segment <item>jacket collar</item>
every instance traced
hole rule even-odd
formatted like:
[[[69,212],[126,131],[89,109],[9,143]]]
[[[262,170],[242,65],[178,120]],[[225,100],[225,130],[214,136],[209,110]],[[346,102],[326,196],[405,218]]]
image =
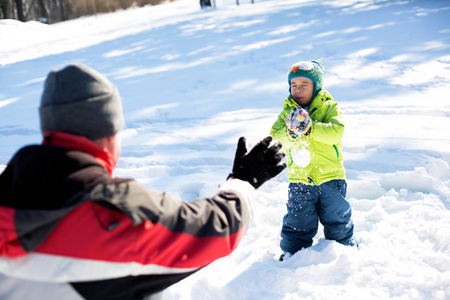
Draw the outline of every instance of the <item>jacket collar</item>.
[[[57,131],[46,131],[43,135],[44,139],[43,140],[42,145],[49,145],[58,147],[62,147],[67,149],[74,150],[86,153],[92,155],[98,163],[106,169],[111,176],[115,165],[114,159],[108,149],[99,147],[99,146],[90,140],[85,137],[66,133]]]
[[[322,106],[325,101],[330,101],[328,100],[334,101],[334,100],[329,92],[325,89],[321,89],[310,103],[308,106],[308,111],[311,112],[314,108],[318,108]],[[294,107],[299,107],[299,106],[292,97],[291,94],[283,103],[283,109],[291,109]]]

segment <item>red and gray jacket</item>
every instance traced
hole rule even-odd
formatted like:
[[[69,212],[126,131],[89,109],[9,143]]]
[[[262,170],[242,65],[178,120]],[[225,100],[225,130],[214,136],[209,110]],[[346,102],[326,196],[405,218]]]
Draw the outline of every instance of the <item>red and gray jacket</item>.
[[[158,292],[188,276],[214,261],[231,253],[237,246],[249,222],[251,214],[250,204],[255,195],[255,189],[246,182],[235,179],[225,182],[215,196],[190,202],[181,202],[167,194],[149,190],[134,180],[112,178],[113,160],[109,153],[85,138],[58,132],[46,134],[43,145],[28,146],[21,149],[12,159],[0,177],[0,299],[140,299]]]

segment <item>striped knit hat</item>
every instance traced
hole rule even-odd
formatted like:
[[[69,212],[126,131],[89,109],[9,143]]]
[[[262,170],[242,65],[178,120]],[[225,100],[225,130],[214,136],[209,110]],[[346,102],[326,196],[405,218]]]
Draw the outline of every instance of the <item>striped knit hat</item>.
[[[298,77],[304,77],[309,79],[314,82],[315,86],[313,97],[315,97],[319,91],[323,88],[323,77],[325,73],[325,69],[321,60],[315,61],[301,61],[294,64],[292,66],[289,70],[288,76],[289,90],[291,94],[291,79]]]

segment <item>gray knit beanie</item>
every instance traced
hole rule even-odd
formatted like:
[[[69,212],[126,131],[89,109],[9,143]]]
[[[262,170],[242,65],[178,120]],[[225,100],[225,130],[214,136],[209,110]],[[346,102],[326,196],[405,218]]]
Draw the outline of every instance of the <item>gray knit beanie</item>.
[[[41,99],[41,105],[39,109],[42,133],[48,130],[53,131],[60,131],[71,134],[84,136],[91,140],[93,140],[114,135],[124,127],[124,116],[123,116],[121,99],[116,86],[111,83],[108,79],[98,72],[83,65],[77,64],[71,64],[60,70],[50,72],[45,82],[44,89]]]

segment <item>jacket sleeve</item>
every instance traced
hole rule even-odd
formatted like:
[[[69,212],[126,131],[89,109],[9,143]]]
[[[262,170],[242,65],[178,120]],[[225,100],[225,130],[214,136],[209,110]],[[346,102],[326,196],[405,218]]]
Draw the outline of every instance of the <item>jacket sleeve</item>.
[[[211,198],[198,199],[191,202],[182,202],[169,196],[164,197],[162,203],[163,210],[158,223],[173,233],[182,233],[190,241],[185,244],[180,238],[180,246],[189,249],[194,249],[195,253],[191,253],[189,257],[199,256],[198,266],[202,267],[221,257],[228,255],[236,248],[241,238],[248,226],[250,222],[252,214],[252,203],[255,196],[255,191],[253,187],[246,182],[236,179],[228,181],[220,187],[220,191]],[[202,244],[204,247],[197,247]],[[207,239],[208,243],[204,243]],[[187,253],[185,249],[183,253]]]
[[[220,258],[229,255],[237,246],[250,222],[251,216],[251,203],[256,196],[255,189],[248,183],[235,178],[223,184],[217,194],[210,198],[198,199],[192,202],[182,202],[167,194],[154,191],[142,195],[137,203],[129,205],[128,212],[124,212],[124,207],[108,201],[84,201],[64,217],[42,243],[27,258],[25,265],[22,259],[0,258],[0,272],[22,279],[55,282],[86,282],[145,275],[164,276],[171,285],[177,277],[172,274],[190,274]],[[124,200],[130,195],[137,195],[132,190],[139,184],[133,181],[120,183],[126,189],[115,194]],[[111,189],[104,189],[106,199],[111,193]],[[137,216],[134,220],[129,216],[133,214]]]
[[[343,136],[344,132],[344,124],[341,110],[336,102],[330,102],[322,108],[327,110],[322,120],[314,120],[313,123],[311,132],[310,137],[312,140],[330,145],[336,144],[340,142]]]
[[[283,149],[287,149],[285,148],[295,140],[291,137],[285,124],[286,120],[286,115],[285,111],[282,111],[273,125],[270,131],[270,135],[275,139],[280,140],[283,144]]]
[[[133,260],[137,261],[141,260],[143,265],[154,264],[171,268],[192,270],[206,266],[215,260],[231,253],[237,246],[251,219],[251,204],[256,196],[255,189],[247,182],[235,179],[224,182],[217,194],[209,198],[203,198],[188,202],[182,202],[169,194],[156,191],[148,190],[142,185],[134,181],[121,183],[127,185],[123,192],[114,197],[112,203],[128,216],[133,225],[129,233],[136,231],[140,234],[136,237],[135,245],[140,249]],[[117,243],[125,242],[118,239]],[[111,193],[107,192],[106,197]],[[127,199],[122,201],[117,199]]]

